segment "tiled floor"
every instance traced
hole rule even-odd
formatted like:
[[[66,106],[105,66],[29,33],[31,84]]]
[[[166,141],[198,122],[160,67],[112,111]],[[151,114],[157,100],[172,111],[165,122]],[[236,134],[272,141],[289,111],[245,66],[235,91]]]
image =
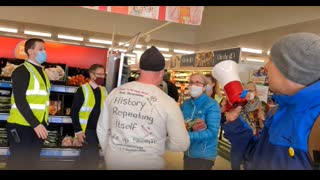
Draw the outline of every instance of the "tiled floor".
[[[183,153],[179,152],[166,152],[165,154],[165,158],[167,162],[167,168],[165,169],[172,170],[182,170],[183,168]],[[218,156],[215,162],[215,164],[212,170],[231,170],[230,162],[219,156]]]

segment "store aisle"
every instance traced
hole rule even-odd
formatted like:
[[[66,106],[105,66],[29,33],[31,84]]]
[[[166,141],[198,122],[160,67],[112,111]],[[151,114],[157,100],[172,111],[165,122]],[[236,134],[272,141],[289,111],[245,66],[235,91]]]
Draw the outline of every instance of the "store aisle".
[[[167,161],[167,165],[166,169],[171,170],[182,170],[183,168],[183,153],[179,152],[166,152],[165,155],[165,160]],[[230,162],[219,156],[218,157],[216,160],[215,165],[212,169],[213,170],[231,170],[231,167]]]

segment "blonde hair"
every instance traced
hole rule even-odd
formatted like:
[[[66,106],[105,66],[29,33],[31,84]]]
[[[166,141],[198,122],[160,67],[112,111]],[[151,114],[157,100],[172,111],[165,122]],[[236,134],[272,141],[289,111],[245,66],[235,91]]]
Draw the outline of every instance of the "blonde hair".
[[[189,79],[191,79],[192,76],[199,76],[203,81],[204,86],[206,86],[208,84],[208,80],[206,76],[200,73],[194,73],[190,75]]]

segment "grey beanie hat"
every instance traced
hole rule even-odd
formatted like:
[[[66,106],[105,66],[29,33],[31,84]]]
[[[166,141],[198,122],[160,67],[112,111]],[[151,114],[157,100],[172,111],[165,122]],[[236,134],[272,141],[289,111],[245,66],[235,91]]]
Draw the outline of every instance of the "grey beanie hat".
[[[310,33],[294,33],[286,36],[277,41],[272,47],[270,53],[271,58],[272,56],[272,61],[283,75],[290,80],[303,85],[307,86],[319,80],[320,78],[320,36]]]

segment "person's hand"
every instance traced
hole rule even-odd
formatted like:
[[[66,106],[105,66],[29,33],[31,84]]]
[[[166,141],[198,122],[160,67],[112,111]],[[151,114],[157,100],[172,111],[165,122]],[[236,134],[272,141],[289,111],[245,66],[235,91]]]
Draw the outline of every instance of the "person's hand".
[[[43,139],[47,139],[48,135],[48,131],[47,130],[44,126],[45,125],[40,124],[34,128],[34,130],[36,133],[38,137],[39,138]]]
[[[195,121],[194,119],[194,125],[192,126],[192,130],[195,131],[199,131],[203,130],[207,128],[207,126],[204,120],[200,119],[196,119]]]
[[[86,138],[84,133],[82,132],[84,131],[80,131],[75,134],[78,139],[80,143],[84,143],[84,139]]]
[[[227,112],[225,112],[226,120],[227,122],[231,122],[236,120],[239,116],[242,109],[242,106],[237,106],[239,107],[233,108]]]

